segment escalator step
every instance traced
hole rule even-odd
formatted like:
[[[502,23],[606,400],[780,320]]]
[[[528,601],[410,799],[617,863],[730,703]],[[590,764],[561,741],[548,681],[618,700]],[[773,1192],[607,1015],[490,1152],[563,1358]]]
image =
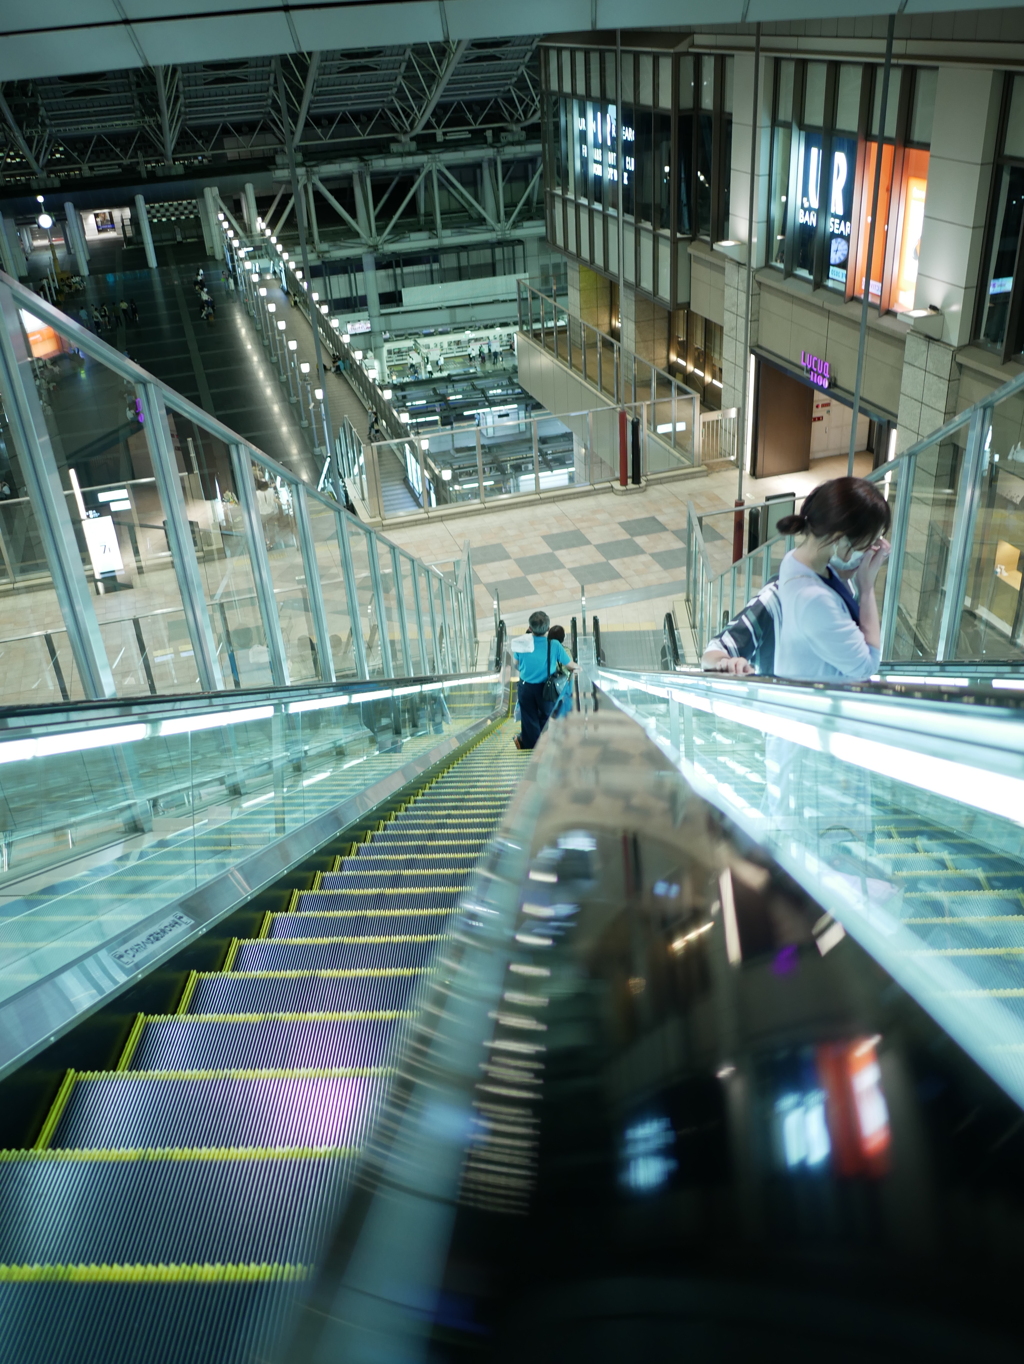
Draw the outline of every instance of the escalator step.
[[[466,871],[471,870],[477,859],[475,853],[461,853],[405,854],[401,853],[379,854],[372,851],[372,845],[365,845],[365,850],[346,859],[342,870],[367,872]],[[317,889],[329,889],[334,883],[334,879],[339,873],[322,873]]]
[[[374,913],[359,910],[290,911],[271,915],[264,934],[268,938],[277,940],[296,938],[308,939],[320,936],[387,934],[443,934],[453,921],[454,912],[449,910],[440,913],[424,910],[405,913],[384,911]]]
[[[461,892],[460,888],[402,887],[371,889],[347,885],[329,890],[300,892],[294,908],[303,912],[346,909],[405,911],[424,908],[436,912],[457,909]]]
[[[0,1155],[0,1264],[134,1264],[303,1262],[314,1255],[353,1158],[330,1153],[271,1152],[244,1156],[231,1152],[199,1153],[191,1160],[170,1152],[89,1152],[86,1160],[77,1152],[7,1152]],[[60,1214],[68,1206],[76,1209],[74,1218]]]
[[[127,1071],[76,1077],[51,1145],[66,1148],[314,1147],[354,1147],[360,1144],[382,1083],[378,1078],[323,1076],[167,1078],[149,1073]]]
[[[342,891],[349,890],[384,891],[391,890],[420,891],[437,890],[459,892],[469,874],[469,869],[463,872],[456,870],[430,871],[363,871],[349,870],[347,866],[343,872],[327,874],[322,878],[320,891]]]
[[[336,941],[250,940],[240,943],[233,968],[240,971],[275,970],[318,970],[344,968],[393,967],[426,967],[434,953],[439,939],[431,935],[426,941],[380,942],[357,944]]]
[[[128,1067],[133,1071],[232,1070],[307,1068],[379,1068],[385,1065],[397,1035],[399,1019],[334,1020],[272,1017],[256,1021],[221,1015],[213,1016],[188,1014],[146,1020]]]
[[[420,969],[398,974],[333,974],[326,972],[231,972],[197,976],[189,1002],[189,1011],[196,1013],[297,1012],[360,1010],[372,1008],[381,1010],[404,1009],[426,972]]]

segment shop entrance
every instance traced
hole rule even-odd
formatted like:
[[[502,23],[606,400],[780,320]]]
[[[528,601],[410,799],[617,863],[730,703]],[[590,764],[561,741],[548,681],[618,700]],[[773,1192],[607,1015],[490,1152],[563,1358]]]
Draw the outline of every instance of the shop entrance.
[[[756,368],[756,402],[752,476],[761,478],[809,469],[814,396],[817,391],[763,360],[758,360]]]

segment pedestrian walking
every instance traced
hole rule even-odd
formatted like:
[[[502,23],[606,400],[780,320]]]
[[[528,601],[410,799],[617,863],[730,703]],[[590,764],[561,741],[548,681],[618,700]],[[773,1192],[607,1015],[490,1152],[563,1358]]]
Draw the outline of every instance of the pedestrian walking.
[[[104,329],[109,330],[113,328],[113,320],[107,305],[103,305],[100,311],[101,312],[102,322]]]
[[[129,302],[129,308],[131,320],[133,324],[138,324],[140,321],[140,317],[138,307],[133,297]]]
[[[122,299],[119,304],[119,307],[123,324],[127,326],[129,313],[129,305],[126,299]]]
[[[93,328],[98,335],[102,329],[102,318],[99,309],[97,305],[93,305],[91,309]]]
[[[548,635],[550,620],[546,612],[536,610],[529,618],[527,634],[512,640],[513,657],[519,673],[518,698],[522,726],[521,732],[514,740],[515,746],[523,751],[533,749],[560,698],[556,675],[560,667],[572,672],[578,668],[562,644]]]

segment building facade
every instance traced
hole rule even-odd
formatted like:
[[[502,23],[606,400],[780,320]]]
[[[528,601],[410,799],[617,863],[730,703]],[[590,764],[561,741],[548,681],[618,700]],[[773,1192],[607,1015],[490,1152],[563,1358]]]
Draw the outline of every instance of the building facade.
[[[898,17],[888,87],[884,89],[885,18],[763,25],[756,82],[754,27],[552,37],[541,49],[547,230],[549,241],[569,258],[570,307],[694,388],[708,408],[740,406],[744,379],[750,379],[749,460],[755,475],[784,472],[848,449],[864,289],[869,289],[869,309],[857,444],[881,463],[1018,373],[1024,359],[1024,10]],[[750,240],[754,257],[748,345],[746,312],[746,253]],[[873,242],[869,240],[876,179],[878,210]]]

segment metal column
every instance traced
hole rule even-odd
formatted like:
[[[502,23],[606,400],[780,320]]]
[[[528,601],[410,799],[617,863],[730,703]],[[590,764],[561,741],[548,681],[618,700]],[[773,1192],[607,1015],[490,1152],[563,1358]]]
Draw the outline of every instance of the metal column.
[[[159,391],[151,382],[139,385],[140,399],[145,419],[143,427],[165,518],[164,524],[193,651],[201,688],[205,691],[222,690],[225,684],[220,668],[216,643],[209,615],[175,458],[166,409]]]
[[[4,395],[6,412],[41,537],[56,596],[85,695],[90,699],[114,698],[116,690],[83,567],[82,557],[60,480],[58,468],[31,371],[31,361],[14,297],[5,289],[0,289],[0,390]]]
[[[310,609],[313,618],[320,665],[320,676],[323,681],[332,683],[336,680],[330,642],[330,635],[322,593],[320,577],[308,507],[307,489],[303,483],[298,482],[290,486],[296,503],[296,513]]]
[[[263,624],[274,686],[286,686],[290,684],[282,632],[274,592],[263,529],[257,501],[249,454],[245,446],[233,442],[230,447],[232,465],[242,509],[245,516],[248,535],[250,558],[259,608]]]
[[[157,268],[157,262],[148,215],[143,195],[137,194],[134,199],[137,218],[146,256],[147,265],[151,270]]]

